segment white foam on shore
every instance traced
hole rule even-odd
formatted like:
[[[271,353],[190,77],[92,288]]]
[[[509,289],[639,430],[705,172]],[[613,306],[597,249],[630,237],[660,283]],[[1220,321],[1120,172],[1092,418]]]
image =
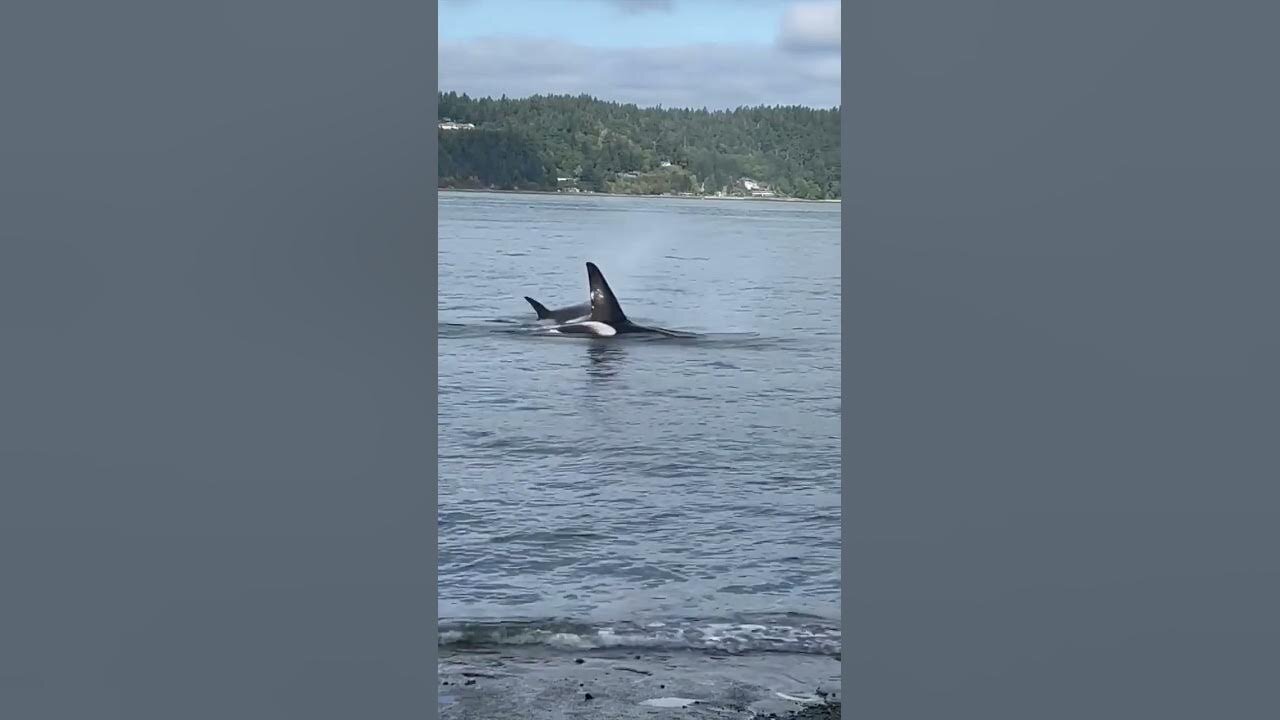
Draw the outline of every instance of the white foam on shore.
[[[479,621],[448,625],[439,628],[441,645],[541,645],[564,650],[582,650],[615,648],[692,649],[721,650],[731,652],[776,651],[823,654],[839,654],[840,628],[818,623],[695,621],[650,622],[643,625],[627,623],[590,624],[559,621]]]
[[[662,697],[644,700],[640,704],[648,706],[670,708],[680,708],[687,707],[696,703],[697,701],[693,699],[673,697]]]
[[[814,696],[794,696],[775,691],[775,695],[783,699],[804,704],[818,704],[823,702],[823,700]]]

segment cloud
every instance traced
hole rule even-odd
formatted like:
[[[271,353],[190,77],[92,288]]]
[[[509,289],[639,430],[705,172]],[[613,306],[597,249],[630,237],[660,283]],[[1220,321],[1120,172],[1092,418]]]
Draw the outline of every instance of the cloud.
[[[654,11],[671,11],[673,7],[673,0],[581,0],[585,2],[603,2],[614,7],[627,14],[636,14]],[[465,5],[473,3],[477,0],[443,0],[441,1],[455,5]]]
[[[767,45],[691,45],[662,48],[594,48],[551,39],[519,37],[492,37],[465,41],[441,42],[439,50],[439,88],[480,96],[522,97],[534,94],[588,94],[601,98],[646,106],[730,108],[742,105],[804,105],[814,107],[831,107],[840,105],[840,78],[839,55],[816,56],[805,53],[795,53]]]
[[[624,12],[630,14],[636,14],[654,11],[665,11],[669,12],[673,9],[672,0],[610,0],[610,2]]]
[[[841,10],[839,0],[807,0],[790,4],[785,10],[778,36],[778,44],[782,49],[794,52],[839,53],[841,46]]]

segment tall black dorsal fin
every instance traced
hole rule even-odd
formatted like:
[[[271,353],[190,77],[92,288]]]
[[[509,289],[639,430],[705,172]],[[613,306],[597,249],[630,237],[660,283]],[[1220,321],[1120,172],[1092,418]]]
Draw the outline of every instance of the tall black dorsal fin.
[[[626,317],[603,275],[597,266],[591,262],[586,262],[590,291],[590,303],[591,307],[590,320],[611,324],[618,324],[626,321]]]

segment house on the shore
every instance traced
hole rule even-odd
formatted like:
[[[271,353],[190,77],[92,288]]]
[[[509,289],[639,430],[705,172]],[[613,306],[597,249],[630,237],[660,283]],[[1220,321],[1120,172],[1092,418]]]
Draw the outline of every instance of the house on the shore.
[[[461,123],[450,120],[446,118],[444,121],[438,123],[438,128],[441,130],[471,130],[475,129],[475,125],[472,123]]]
[[[765,184],[750,178],[742,177],[735,184],[733,188],[733,194],[761,198],[777,197],[777,193],[771,189]]]

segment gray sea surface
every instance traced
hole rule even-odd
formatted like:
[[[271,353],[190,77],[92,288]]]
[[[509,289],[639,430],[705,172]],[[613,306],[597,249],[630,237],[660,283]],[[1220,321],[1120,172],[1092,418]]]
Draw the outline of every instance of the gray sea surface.
[[[444,192],[439,193],[439,619],[443,662],[466,662],[451,654],[527,651],[570,657],[596,651],[748,656],[784,653],[837,660],[840,652],[840,205],[834,204]],[[543,334],[525,295],[554,308],[587,301],[586,260],[597,263],[632,321],[696,333],[695,339],[554,337]]]

